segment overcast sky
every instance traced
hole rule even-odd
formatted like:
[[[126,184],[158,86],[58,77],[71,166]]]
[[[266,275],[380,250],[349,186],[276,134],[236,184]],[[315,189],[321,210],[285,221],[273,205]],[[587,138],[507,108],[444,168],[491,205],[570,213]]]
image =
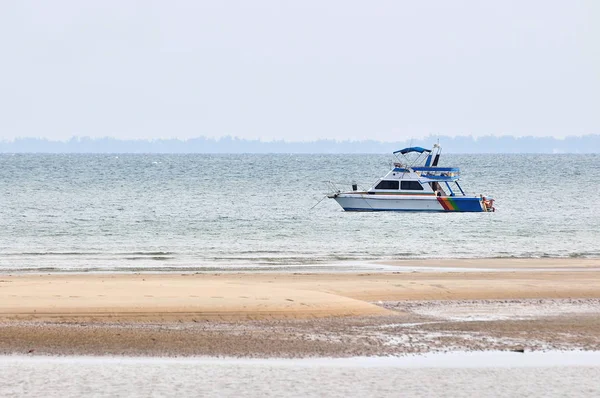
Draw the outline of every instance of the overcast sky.
[[[381,1],[324,0],[272,1],[82,1],[4,0],[0,4],[0,139],[30,136],[64,140],[73,136],[137,138],[178,138],[231,136],[299,141],[323,138],[397,140],[428,135],[525,135],[562,137],[571,135],[600,134],[600,1]]]

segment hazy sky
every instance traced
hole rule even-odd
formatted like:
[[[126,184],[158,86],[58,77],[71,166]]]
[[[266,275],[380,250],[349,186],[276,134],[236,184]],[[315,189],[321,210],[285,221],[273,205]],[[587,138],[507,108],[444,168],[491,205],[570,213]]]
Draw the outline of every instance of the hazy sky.
[[[494,134],[562,136],[600,133],[600,1],[442,1],[354,1],[350,0],[246,1],[56,1],[1,0],[0,9],[0,140],[23,136],[64,139],[76,136],[139,138],[172,138],[236,136],[246,138],[308,140],[321,138],[397,140],[431,134],[476,136]]]

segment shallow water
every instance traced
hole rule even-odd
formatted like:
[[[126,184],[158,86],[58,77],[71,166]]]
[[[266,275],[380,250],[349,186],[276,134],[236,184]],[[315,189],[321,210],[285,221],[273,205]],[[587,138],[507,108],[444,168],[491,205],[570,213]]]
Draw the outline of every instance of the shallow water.
[[[413,396],[495,397],[500,396],[598,396],[600,392],[600,352],[560,352],[534,353],[480,352],[469,353],[432,354],[391,358],[368,358],[277,360],[186,358],[36,357],[8,356],[0,357],[0,392],[2,396],[37,396],[54,397],[77,396],[246,396],[250,397],[275,396],[315,397],[376,396],[386,397]]]
[[[333,200],[325,200],[311,210],[326,191],[325,180],[341,181],[347,189],[353,179],[365,188],[388,171],[392,156],[358,155],[92,155],[0,154],[0,271],[97,271],[271,269],[350,265],[374,259],[513,257],[600,257],[600,214],[588,198],[600,197],[600,155],[443,155],[440,166],[461,166],[463,188],[468,192],[488,194],[496,198],[498,212],[485,214],[345,213]]]

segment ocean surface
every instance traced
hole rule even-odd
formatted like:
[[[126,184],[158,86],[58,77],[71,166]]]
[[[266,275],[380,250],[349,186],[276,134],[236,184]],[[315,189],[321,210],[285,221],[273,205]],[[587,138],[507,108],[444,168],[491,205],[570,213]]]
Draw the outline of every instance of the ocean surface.
[[[42,396],[50,398],[91,396],[106,397],[192,396],[211,397],[365,397],[369,396],[384,397],[433,397],[437,396],[454,397],[592,397],[600,395],[600,357],[598,352],[534,352],[530,353],[490,352],[468,353],[452,353],[386,358],[310,359],[292,360],[262,359],[172,358],[153,358],[0,356],[0,394],[4,397]]]
[[[461,167],[461,184],[466,192],[493,196],[496,200],[496,213],[344,213],[334,200],[325,199],[313,208],[328,190],[325,181],[335,181],[341,189],[348,190],[353,179],[366,189],[390,169],[392,155],[246,155],[42,154],[0,154],[0,272],[55,271],[200,271],[204,270],[349,268],[375,260],[424,258],[555,257],[600,257],[600,213],[597,208],[600,195],[600,155],[442,155],[440,165]]]

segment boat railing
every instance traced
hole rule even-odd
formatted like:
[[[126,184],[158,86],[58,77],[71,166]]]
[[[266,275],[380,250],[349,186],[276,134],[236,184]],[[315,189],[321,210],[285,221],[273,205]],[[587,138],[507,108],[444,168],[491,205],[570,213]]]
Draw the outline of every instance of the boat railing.
[[[339,193],[341,191],[338,187],[336,183],[330,180],[326,181],[323,182],[328,186],[328,190],[327,194]]]
[[[327,185],[329,190],[326,195],[333,194],[338,194],[342,192],[349,192],[348,189],[351,189],[352,192],[362,192],[366,191],[364,184],[359,183],[355,181],[347,182],[335,182],[330,180],[328,181],[324,181]],[[342,185],[342,189],[338,188]]]
[[[416,171],[427,172],[434,172],[432,173],[438,172],[442,173],[443,172],[449,173],[453,172],[454,173],[458,173],[460,172],[460,168],[452,167],[439,167],[428,166],[424,167],[412,167],[412,169]]]
[[[413,169],[416,173],[422,177],[441,179],[445,180],[448,179],[457,179],[460,175],[460,168],[436,167],[414,167]]]

